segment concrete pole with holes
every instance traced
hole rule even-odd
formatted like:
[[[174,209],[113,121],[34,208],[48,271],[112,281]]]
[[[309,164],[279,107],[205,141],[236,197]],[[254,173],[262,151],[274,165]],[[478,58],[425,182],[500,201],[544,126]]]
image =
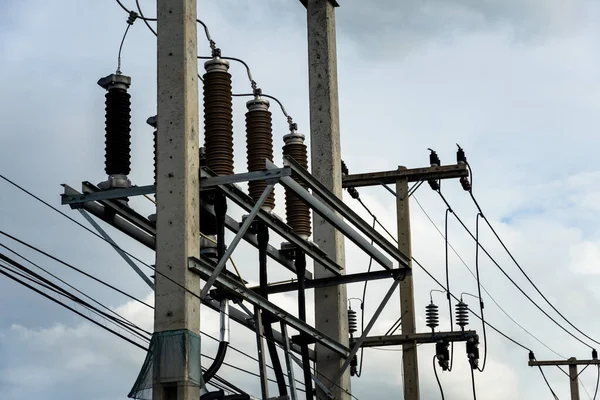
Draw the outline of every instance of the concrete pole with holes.
[[[315,177],[338,197],[342,197],[341,153],[340,142],[337,69],[335,10],[332,0],[308,0],[306,4],[307,10],[310,112],[311,172]],[[349,340],[347,313],[347,294],[345,285],[315,289],[315,320],[316,328],[333,339],[347,345]],[[342,267],[345,263],[344,236],[319,216],[313,213],[313,241]],[[316,345],[316,364],[317,376],[327,383],[336,379],[345,360],[335,353],[321,345]],[[331,390],[337,400],[350,400],[350,375],[348,369]],[[314,272],[315,279],[332,275],[327,269],[315,263]],[[326,398],[325,394],[318,389],[317,398]]]
[[[407,177],[396,181],[397,200],[398,247],[398,249],[410,259],[412,258],[409,201],[408,193],[409,189]],[[404,396],[405,400],[420,400],[418,365],[416,341],[411,343],[406,343],[402,345],[403,350]],[[400,292],[401,330],[403,335],[412,334],[416,333],[414,294],[413,278],[412,274],[408,274],[400,284]],[[405,170],[405,167],[399,167],[399,170]]]
[[[201,390],[190,381],[198,378],[199,355],[190,350],[190,337],[200,334],[200,298],[191,294],[199,291],[200,280],[198,275],[188,270],[188,257],[199,257],[200,250],[199,225],[199,131],[198,108],[196,0],[157,0],[158,36],[157,58],[158,62],[158,126],[161,132],[158,136],[157,218],[155,295],[155,312],[154,329],[156,333],[167,332],[172,333],[187,341],[185,351],[179,365],[169,368],[153,368],[153,400],[199,400]],[[161,354],[156,353],[154,363],[160,364]]]
[[[571,392],[571,400],[580,400],[579,389],[578,370],[577,366],[578,365],[573,363],[569,365],[570,390]],[[575,357],[569,360],[574,362]]]

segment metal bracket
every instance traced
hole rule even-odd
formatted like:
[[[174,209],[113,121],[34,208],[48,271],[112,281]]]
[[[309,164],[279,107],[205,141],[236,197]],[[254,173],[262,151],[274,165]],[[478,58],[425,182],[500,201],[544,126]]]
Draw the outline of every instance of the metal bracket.
[[[352,228],[338,215],[315,197],[299,184],[292,177],[282,177],[280,181],[287,188],[292,190],[316,212],[368,254],[376,261],[385,268],[389,269],[393,269],[393,263],[376,248],[368,242],[365,238]],[[267,159],[266,163],[267,169],[277,169],[278,167]],[[320,195],[320,193],[315,194]]]
[[[155,193],[156,189],[154,185],[149,185],[145,186],[139,186],[128,188],[111,189],[102,191],[97,191],[92,193],[88,193],[76,195],[61,194],[61,204],[66,205],[74,205],[88,202],[104,200],[121,199],[121,198],[138,196],[142,195]]]
[[[343,357],[348,357],[350,351],[347,347],[333,339],[323,334],[311,326],[301,321],[301,320],[260,296],[251,290],[243,286],[239,281],[229,278],[222,274],[218,274],[214,282],[215,287],[222,289],[231,293],[268,312],[277,319],[285,321],[287,325],[303,333],[337,353]],[[202,260],[191,257],[188,262],[189,269],[194,271],[200,275],[202,279],[209,279],[214,274],[215,269]]]
[[[264,171],[258,171],[229,175],[206,177],[202,177],[202,173],[200,183],[201,191],[211,189],[221,185],[226,185],[244,182],[259,181],[266,181],[274,179],[276,180],[282,177],[291,176],[292,171],[288,166],[283,168],[275,169]]]
[[[303,182],[312,190],[312,194],[317,196],[324,202],[336,211],[340,213],[343,217],[363,233],[377,245],[398,261],[401,266],[406,268],[410,268],[410,258],[398,250],[397,246],[393,244],[385,238],[375,229],[349,207],[340,199],[328,190],[306,170],[300,166],[297,162],[288,156],[284,156],[284,163],[292,168],[295,176]],[[274,164],[267,162],[267,168],[277,168]],[[281,180],[284,185],[287,181]]]
[[[342,267],[338,265],[335,261],[331,260],[324,251],[318,248],[315,244],[303,239],[299,236],[286,224],[277,217],[263,210],[259,210],[257,216],[273,230],[277,234],[285,238],[303,251],[307,255],[326,267],[329,270],[336,275],[341,275]],[[249,212],[254,208],[254,203],[251,198],[235,185],[222,185],[218,186],[226,195],[230,199],[242,208]],[[210,177],[207,171],[201,170],[201,177]]]
[[[247,232],[259,211],[274,187],[275,183],[269,183],[256,203],[245,221],[227,249],[225,253],[219,261],[213,272],[202,289],[200,295],[200,299],[205,298],[213,284],[236,248],[239,243]]]

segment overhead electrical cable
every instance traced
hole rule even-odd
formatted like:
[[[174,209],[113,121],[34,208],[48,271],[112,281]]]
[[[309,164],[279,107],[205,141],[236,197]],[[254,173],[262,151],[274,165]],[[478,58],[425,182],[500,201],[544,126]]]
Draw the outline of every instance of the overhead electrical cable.
[[[479,219],[481,214],[478,214],[476,218],[476,237],[475,264],[477,284],[479,305],[480,307],[480,313],[483,321],[485,321],[484,312],[484,304],[481,293],[481,287],[479,267]],[[481,368],[478,365],[477,369],[482,373],[485,369],[487,358],[488,347],[488,343],[486,333],[486,327],[485,323],[482,323],[483,338],[484,344],[484,349],[483,364]]]
[[[478,242],[478,246],[489,258],[493,263],[513,285],[540,311],[556,325],[569,335],[584,345],[593,350],[593,347],[575,335],[558,322],[551,316],[524,291],[510,276],[490,254],[480,242]],[[474,235],[457,214],[455,211],[453,214],[456,219],[469,234],[473,240],[477,240]],[[450,207],[448,202],[439,189],[437,192],[446,205]]]
[[[503,248],[523,275],[536,291],[549,306],[566,322],[574,329],[589,340],[597,344],[600,344],[600,342],[589,336],[577,327],[557,309],[543,293],[521,266],[494,228],[491,223],[483,212],[480,206],[475,198],[472,189],[469,191],[471,198],[479,211],[480,215]],[[470,166],[469,169],[471,172]]]
[[[561,358],[566,358],[566,357],[555,351],[519,323],[504,309],[488,291],[482,283],[481,288],[492,301],[505,316],[528,335],[554,354]],[[416,196],[413,197],[417,204],[428,220],[433,226],[442,238],[445,239],[444,234],[427,212]],[[463,265],[470,273],[474,279],[477,279],[476,274],[471,269],[453,245],[449,241],[449,247],[459,259]]]
[[[538,368],[547,386],[551,392],[555,400],[559,400],[559,399],[553,390],[548,381],[544,373],[542,368],[539,365]]]
[[[436,357],[434,354],[433,359],[433,369],[436,380],[441,394],[441,399],[444,400],[445,400],[444,394],[440,379],[439,378],[436,366]]]
[[[22,259],[26,262],[34,266],[45,273],[74,290],[114,315],[115,317],[120,318],[131,324],[134,328],[142,329],[129,321],[125,319],[109,307],[97,301],[83,292],[70,284],[49,271],[38,264],[25,257],[12,249],[0,243],[0,247],[4,248],[13,254]],[[146,334],[152,334],[148,331],[144,331]]]

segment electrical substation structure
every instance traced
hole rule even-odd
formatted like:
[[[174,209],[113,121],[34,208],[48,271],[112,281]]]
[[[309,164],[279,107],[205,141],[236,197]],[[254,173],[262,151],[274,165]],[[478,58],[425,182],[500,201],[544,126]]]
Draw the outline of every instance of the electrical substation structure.
[[[105,222],[156,252],[154,283],[136,269],[155,292],[155,325],[147,357],[129,397],[159,400],[248,399],[252,397],[244,392],[226,396],[222,391],[210,392],[205,388],[223,363],[228,350],[230,319],[251,330],[256,339],[262,399],[299,399],[294,372],[294,362],[302,368],[306,399],[349,399],[351,395],[350,377],[355,374],[357,351],[368,347],[402,345],[406,400],[419,400],[417,344],[434,343],[441,368],[448,369],[448,344],[464,340],[473,370],[477,367],[479,339],[475,331],[437,332],[437,305],[428,306],[427,319],[431,332],[416,332],[413,286],[408,183],[429,181],[431,186],[443,179],[467,179],[469,172],[465,162],[444,166],[432,161],[429,167],[350,175],[342,172],[338,108],[335,36],[335,1],[307,0],[301,2],[307,7],[311,130],[310,173],[305,138],[290,117],[280,166],[275,163],[270,103],[256,86],[246,108],[247,172],[235,173],[233,162],[233,124],[231,76],[227,60],[216,47],[204,65],[203,83],[204,146],[199,144],[196,0],[158,0],[158,86],[157,115],[147,121],[154,129],[155,153],[154,182],[141,187],[130,183],[130,87],[132,79],[118,72],[101,79],[99,85],[106,90],[106,181],[96,185],[84,181],[80,191],[65,184],[61,202]],[[343,189],[396,184],[398,223],[398,245],[389,241],[341,200]],[[356,335],[356,313],[347,311],[346,284],[386,279],[390,287],[361,333]],[[200,304],[220,313],[220,343],[213,363],[205,370],[200,365]],[[242,277],[226,268],[232,254],[243,240],[258,249],[259,287],[249,287]],[[371,329],[399,286],[403,330],[398,335],[370,336]],[[379,266],[378,270],[349,274],[345,273],[343,240],[349,239]],[[156,195],[156,214],[146,217],[130,208],[128,198],[151,194]],[[268,300],[271,293],[297,293],[298,317]],[[269,284],[268,267],[277,264],[295,274],[296,282]],[[278,184],[285,189],[286,221],[274,213],[275,202],[274,189]],[[278,393],[270,393],[267,374],[268,358],[275,372]],[[247,212],[240,222],[227,213],[231,203]],[[305,291],[315,290],[315,310],[306,310]],[[315,327],[307,323],[307,312],[315,313]],[[282,243],[273,243],[270,232],[284,239]],[[307,270],[307,257],[314,261],[314,271]],[[225,239],[226,229],[235,235],[228,244]],[[111,238],[94,222],[102,237]],[[237,186],[248,182],[248,193]],[[283,349],[283,359],[279,358],[278,348]],[[290,329],[299,333],[290,338]]]

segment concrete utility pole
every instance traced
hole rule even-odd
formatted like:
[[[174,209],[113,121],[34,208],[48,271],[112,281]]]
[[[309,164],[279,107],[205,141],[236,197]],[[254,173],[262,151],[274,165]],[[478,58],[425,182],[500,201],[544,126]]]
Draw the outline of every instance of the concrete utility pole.
[[[182,340],[199,334],[200,324],[200,299],[191,293],[198,293],[200,282],[199,275],[188,269],[188,258],[200,256],[199,217],[199,134],[197,65],[196,0],[157,0],[158,33],[158,124],[157,195],[158,201],[157,216],[155,297],[155,332],[173,331]],[[199,400],[200,392],[198,385],[190,385],[191,373],[198,373],[199,355],[189,351],[189,341],[179,366],[170,369],[154,368],[153,387],[153,400]],[[156,353],[154,363],[161,363],[161,354]]]
[[[335,12],[334,3],[329,0],[307,0],[307,10],[310,110],[311,172],[315,178],[338,197],[342,197],[341,157],[339,120]],[[345,285],[315,289],[315,327],[320,331],[343,344],[348,345],[347,294]],[[344,245],[344,236],[314,212],[313,215],[313,241],[343,268],[345,264]],[[332,380],[336,379],[345,360],[339,355],[323,346],[316,344],[316,362],[317,376]],[[336,399],[345,400],[350,399],[350,374],[347,370],[337,382],[339,386],[331,389]],[[321,265],[315,264],[314,271],[315,278],[321,278],[333,275]],[[325,394],[318,388],[317,399],[325,398]]]
[[[408,178],[399,178],[396,183],[397,203],[398,247],[400,251],[410,259],[412,258],[411,243],[410,214],[409,209],[408,182]],[[417,349],[416,342],[402,344],[402,349],[404,376],[404,400],[420,400]],[[408,274],[400,283],[400,292],[401,330],[403,335],[407,335],[416,333],[414,293],[413,280],[412,274]],[[399,170],[406,170],[406,167],[399,167]],[[412,268],[412,261],[409,262]]]
[[[592,365],[600,366],[600,360],[597,359],[597,354],[595,350],[593,350],[593,360],[578,360],[573,357],[566,360],[548,361],[538,361],[533,358],[533,353],[530,353],[530,359],[528,363],[529,366],[536,366],[540,367],[549,366],[569,366],[569,376],[570,384],[571,400],[580,400],[579,390],[578,367],[579,365],[583,365],[587,366]]]

